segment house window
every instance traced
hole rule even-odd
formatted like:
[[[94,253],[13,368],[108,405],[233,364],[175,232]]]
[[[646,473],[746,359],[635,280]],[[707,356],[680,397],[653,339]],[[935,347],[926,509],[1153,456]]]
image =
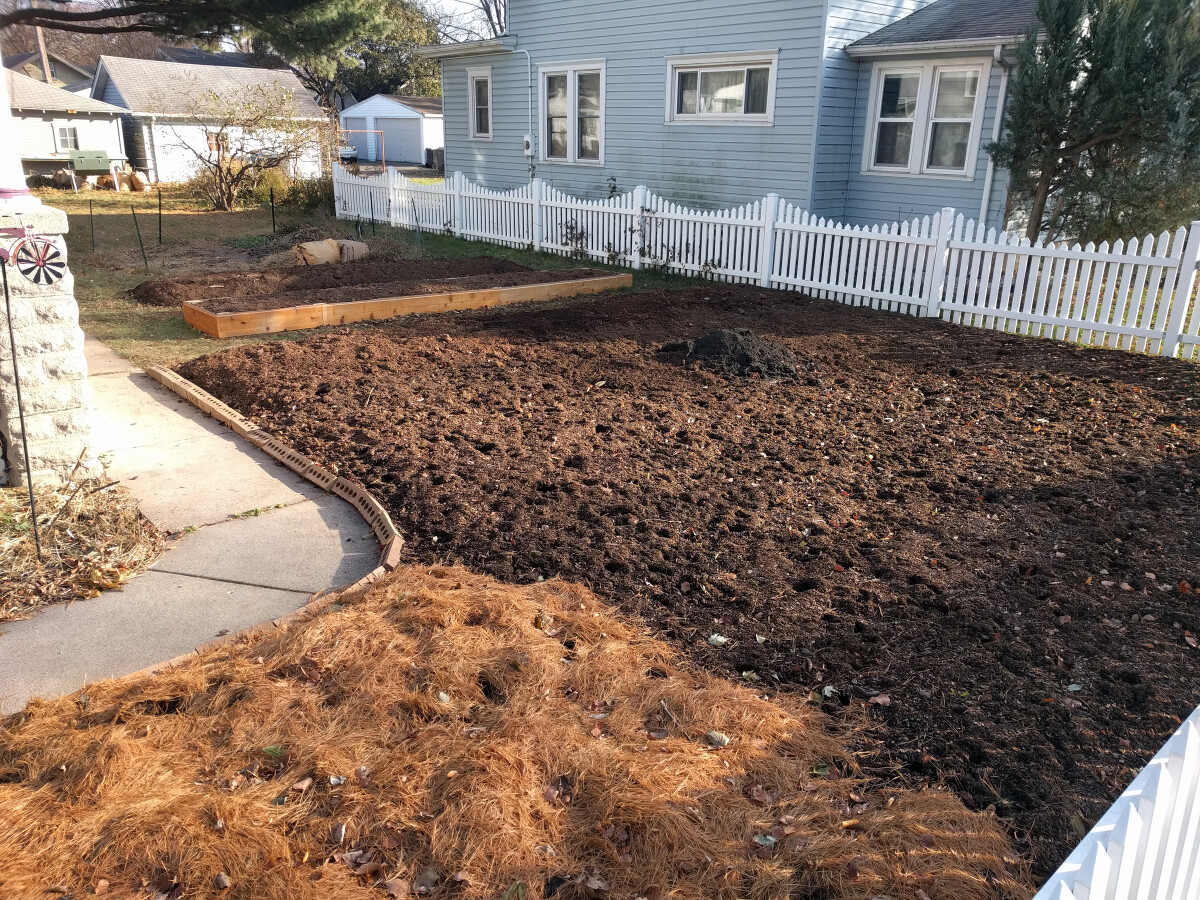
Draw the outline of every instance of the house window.
[[[74,150],[79,150],[79,141],[76,127],[70,126],[59,126],[57,129],[57,140],[59,152],[68,152]]]
[[[605,67],[604,60],[539,66],[541,90],[541,117],[543,124],[543,136],[540,156],[543,161],[599,165],[603,163]]]
[[[973,176],[978,147],[983,104],[980,87],[985,78],[985,65],[960,63],[916,64],[895,67],[876,66],[871,97],[871,119],[864,150],[864,170],[881,173],[921,175]]]
[[[770,125],[773,119],[776,74],[778,53],[773,51],[668,57],[666,122],[747,125]]]
[[[490,67],[468,69],[470,128],[471,139],[486,140],[492,139],[492,79]]]

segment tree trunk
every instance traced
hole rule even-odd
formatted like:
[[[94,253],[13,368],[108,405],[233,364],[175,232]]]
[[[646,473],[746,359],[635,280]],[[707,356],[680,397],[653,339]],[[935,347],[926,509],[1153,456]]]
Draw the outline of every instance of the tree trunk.
[[[1033,198],[1033,202],[1027,226],[1026,235],[1031,243],[1036,243],[1041,233],[1042,223],[1049,197],[1052,174],[1047,168],[1043,168]]]

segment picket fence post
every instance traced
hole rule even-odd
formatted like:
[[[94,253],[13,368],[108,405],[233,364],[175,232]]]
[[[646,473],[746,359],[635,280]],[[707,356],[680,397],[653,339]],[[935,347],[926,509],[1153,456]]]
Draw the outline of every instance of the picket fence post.
[[[453,192],[452,231],[454,236],[458,237],[462,237],[463,209],[463,181],[464,177],[462,171],[455,171],[453,179]]]
[[[532,244],[534,252],[540,252],[542,248],[544,222],[543,191],[544,181],[539,177],[534,177],[531,184],[532,198],[531,212],[532,216]]]
[[[631,265],[634,270],[641,270],[643,266],[644,238],[645,211],[648,200],[648,188],[643,185],[639,185],[634,189],[633,200],[634,222],[633,226],[632,256]]]
[[[926,286],[925,307],[925,317],[940,317],[940,309],[945,288],[948,256],[955,210],[946,206],[935,217],[936,228],[935,243],[931,250],[931,268]]]
[[[1170,315],[1161,350],[1163,355],[1173,359],[1180,352],[1182,335],[1197,273],[1197,265],[1200,260],[1200,221],[1192,221],[1170,301]]]
[[[759,251],[759,285],[767,288],[771,287],[774,265],[775,233],[780,203],[780,196],[775,193],[769,193],[765,199],[763,211],[763,229]]]

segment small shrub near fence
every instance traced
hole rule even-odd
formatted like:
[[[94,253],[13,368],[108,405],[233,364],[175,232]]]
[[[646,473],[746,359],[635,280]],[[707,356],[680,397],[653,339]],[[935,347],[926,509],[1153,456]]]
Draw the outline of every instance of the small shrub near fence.
[[[1077,344],[1192,359],[1200,356],[1200,317],[1195,300],[1195,275],[1200,246],[1200,222],[1172,233],[1101,245],[1034,244],[984,229],[948,208],[933,216],[879,226],[852,226],[817,217],[772,195],[761,201],[726,210],[696,210],[674,204],[642,187],[597,201],[569,196],[538,179],[510,191],[487,190],[457,173],[440,183],[414,182],[393,169],[372,177],[358,177],[337,166],[332,185],[338,217],[385,223],[624,266],[797,291],[843,303],[917,315],[937,316],[959,324],[1069,341]]]

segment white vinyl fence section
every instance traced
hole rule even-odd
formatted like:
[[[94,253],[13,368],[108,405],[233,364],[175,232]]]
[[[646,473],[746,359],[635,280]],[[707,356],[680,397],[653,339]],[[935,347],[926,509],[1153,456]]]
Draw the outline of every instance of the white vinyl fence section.
[[[340,218],[370,220],[640,269],[651,268],[699,277],[798,291],[851,305],[942,318],[950,322],[1018,334],[1052,338],[1085,346],[1200,359],[1200,309],[1196,299],[1200,223],[1160,235],[1088,246],[1034,243],[980,227],[948,208],[931,217],[873,227],[851,226],[819,218],[782,201],[777,194],[734,209],[710,211],[685,208],[652,194],[645,186],[598,201],[571,197],[537,179],[510,191],[495,191],[473,184],[458,171],[441,183],[414,182],[393,169],[372,177],[357,177],[338,166],[334,178],[337,213]]]
[[[1200,897],[1200,709],[1196,709],[1037,894],[1035,900],[1193,900]]]

